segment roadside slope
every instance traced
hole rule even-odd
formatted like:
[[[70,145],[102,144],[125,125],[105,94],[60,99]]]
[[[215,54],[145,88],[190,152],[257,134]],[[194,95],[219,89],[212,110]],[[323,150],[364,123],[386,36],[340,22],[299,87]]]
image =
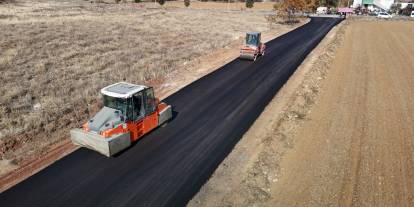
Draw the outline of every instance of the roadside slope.
[[[279,181],[273,185],[272,190],[278,196],[268,202],[268,206],[414,206],[414,200],[414,127],[414,100],[413,96],[414,82],[414,72],[413,68],[414,56],[413,40],[414,32],[412,22],[398,22],[386,21],[374,22],[354,21],[346,33],[343,46],[338,51],[320,97],[304,125],[293,139],[295,140],[295,148],[287,154],[281,164],[281,175]]]

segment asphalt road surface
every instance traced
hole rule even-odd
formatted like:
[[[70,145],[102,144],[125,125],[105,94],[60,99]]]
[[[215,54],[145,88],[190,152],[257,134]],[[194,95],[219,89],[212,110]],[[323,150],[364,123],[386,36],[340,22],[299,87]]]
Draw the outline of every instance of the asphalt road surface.
[[[108,158],[97,153],[83,148],[79,149],[10,189],[0,194],[0,206],[110,206],[183,206],[193,197],[256,119],[270,101],[308,54],[340,19],[332,18],[313,18],[309,23],[267,43],[266,55],[255,62],[237,59],[208,75],[192,83],[164,100],[173,106],[175,117],[168,125],[147,135],[132,147],[114,158]]]

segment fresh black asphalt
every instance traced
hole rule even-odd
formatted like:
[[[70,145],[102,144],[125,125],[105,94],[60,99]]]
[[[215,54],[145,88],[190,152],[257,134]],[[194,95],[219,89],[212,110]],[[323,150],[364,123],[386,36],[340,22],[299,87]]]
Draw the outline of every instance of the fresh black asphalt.
[[[269,102],[310,52],[321,40],[331,28],[342,20],[334,18],[312,18],[309,23],[267,43],[266,55],[260,58],[255,62],[236,59],[212,73],[196,81],[163,100],[172,105],[176,116],[166,127],[160,128],[149,134],[133,146],[116,157],[108,158],[90,150],[82,148],[72,153],[12,188],[0,194],[0,207],[25,206],[118,206],[183,206],[195,195],[264,109]]]

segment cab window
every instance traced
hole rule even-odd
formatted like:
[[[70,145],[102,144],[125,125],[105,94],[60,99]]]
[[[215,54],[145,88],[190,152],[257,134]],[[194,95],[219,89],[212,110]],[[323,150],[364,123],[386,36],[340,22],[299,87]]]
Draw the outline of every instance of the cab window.
[[[257,36],[252,34],[247,34],[246,40],[246,44],[249,45],[257,45]]]
[[[153,88],[149,88],[144,91],[145,95],[145,111],[146,115],[152,114],[155,111],[156,107],[156,100],[154,94]]]
[[[134,94],[132,98],[133,100],[133,119],[134,121],[143,118],[145,114],[143,104],[143,93],[141,92]]]

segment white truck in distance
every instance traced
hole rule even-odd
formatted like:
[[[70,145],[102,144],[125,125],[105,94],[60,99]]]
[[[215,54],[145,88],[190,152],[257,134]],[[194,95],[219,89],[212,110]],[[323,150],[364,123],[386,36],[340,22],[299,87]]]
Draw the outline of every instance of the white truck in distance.
[[[328,10],[328,8],[326,7],[318,7],[316,11],[316,14],[327,14]]]

